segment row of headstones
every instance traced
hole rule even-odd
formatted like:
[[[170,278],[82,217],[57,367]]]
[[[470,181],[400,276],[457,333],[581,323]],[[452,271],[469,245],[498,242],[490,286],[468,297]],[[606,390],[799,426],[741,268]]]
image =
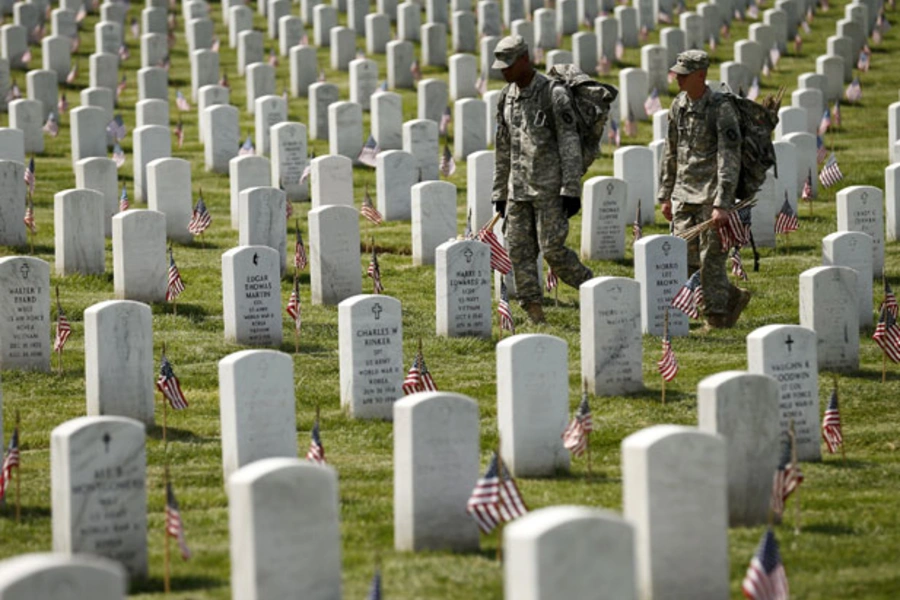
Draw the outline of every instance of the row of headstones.
[[[558,535],[536,535],[535,529],[566,531],[565,548],[591,543],[605,527],[611,543],[598,545],[605,550],[587,561],[612,579],[613,598],[634,597],[634,586],[650,591],[664,588],[705,597],[728,589],[728,525],[754,525],[766,522],[780,439],[778,383],[770,376],[730,371],[704,379],[698,386],[698,429],[666,425],[641,430],[622,441],[624,520],[613,516],[586,528],[574,528],[576,515],[556,507],[554,520],[542,510],[511,525],[504,535],[512,562],[540,581],[561,569],[571,571],[576,588],[597,575],[582,575],[571,561],[546,561],[539,558],[564,541]],[[221,360],[223,453],[229,501],[233,596],[305,590],[304,597],[319,597],[314,590],[339,591],[341,566],[337,479],[333,469],[297,460],[292,364],[288,355],[269,351],[243,351]],[[82,417],[59,425],[51,434],[53,549],[63,554],[89,553],[119,561],[133,577],[147,576],[146,459],[144,425],[128,418]],[[397,550],[477,550],[480,541],[476,524],[466,512],[466,503],[480,470],[478,403],[457,393],[418,393],[394,404],[394,531]],[[510,338],[498,344],[498,413],[503,440],[510,440],[519,424],[517,441],[504,443],[504,456],[513,475],[544,474],[569,464],[559,438],[568,416],[565,342],[551,336],[527,335]],[[538,406],[546,430],[554,429],[553,454],[534,427],[523,427],[512,418],[512,404]],[[534,457],[552,462],[538,470],[515,450],[527,440],[543,450]],[[529,381],[538,386],[527,394],[518,380],[500,376],[528,374],[528,366],[549,377]],[[267,432],[267,436],[241,436],[242,429]],[[507,584],[507,591],[522,589],[514,577]],[[262,401],[267,410],[246,410]],[[244,441],[228,449],[227,440]],[[818,452],[818,435],[811,435]],[[265,568],[269,577],[257,576]]]

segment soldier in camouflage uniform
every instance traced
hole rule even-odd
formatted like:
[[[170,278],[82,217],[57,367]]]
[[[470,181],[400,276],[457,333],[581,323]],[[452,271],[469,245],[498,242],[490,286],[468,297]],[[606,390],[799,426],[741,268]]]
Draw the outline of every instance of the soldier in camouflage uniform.
[[[498,107],[492,200],[497,211],[507,217],[506,230],[518,298],[533,322],[543,322],[543,294],[538,275],[537,260],[540,250],[556,275],[575,289],[594,275],[565,244],[569,227],[568,219],[580,210],[582,154],[570,92],[561,86],[553,86],[548,78],[535,70],[529,59],[527,45],[521,36],[507,36],[496,45],[493,68],[501,70],[508,84],[501,92]]]
[[[748,291],[732,286],[725,271],[728,248],[722,248],[717,228],[727,223],[729,210],[735,203],[735,190],[740,173],[741,132],[738,116],[732,104],[706,86],[706,76],[709,60],[705,51],[691,50],[679,54],[676,64],[669,70],[676,74],[681,93],[674,100],[669,110],[667,135],[658,197],[664,217],[672,222],[675,236],[706,220],[713,219],[715,226],[688,243],[688,260],[690,271],[701,270],[701,283],[704,294],[706,323],[711,328],[733,326],[751,298]]]

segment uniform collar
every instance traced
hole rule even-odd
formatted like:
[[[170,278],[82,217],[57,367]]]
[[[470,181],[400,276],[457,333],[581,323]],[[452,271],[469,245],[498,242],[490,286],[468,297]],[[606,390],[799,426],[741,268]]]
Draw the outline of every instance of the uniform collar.
[[[708,86],[706,86],[703,95],[696,100],[692,100],[685,94],[686,104],[689,111],[704,111],[712,96],[712,92]]]
[[[509,95],[515,98],[528,98],[532,96],[543,87],[547,79],[542,73],[536,72],[529,86],[525,88],[521,88],[515,83],[510,84]]]

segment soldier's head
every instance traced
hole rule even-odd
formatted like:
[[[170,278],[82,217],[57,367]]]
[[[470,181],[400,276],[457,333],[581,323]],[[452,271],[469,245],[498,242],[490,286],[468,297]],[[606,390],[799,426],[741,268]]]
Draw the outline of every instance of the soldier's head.
[[[689,50],[679,54],[675,64],[669,70],[676,74],[679,89],[685,92],[693,99],[699,98],[704,92],[707,72],[709,64],[709,58],[706,52],[699,50]]]
[[[500,69],[506,82],[515,82],[519,83],[529,79],[533,68],[530,61],[527,44],[520,35],[511,35],[500,40],[494,50],[495,59],[492,65],[492,69]]]

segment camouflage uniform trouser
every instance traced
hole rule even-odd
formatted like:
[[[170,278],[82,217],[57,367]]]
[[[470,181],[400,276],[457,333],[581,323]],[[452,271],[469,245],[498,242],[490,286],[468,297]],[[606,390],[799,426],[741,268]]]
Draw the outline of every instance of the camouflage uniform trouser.
[[[513,266],[517,297],[522,305],[543,300],[543,293],[537,267],[537,259],[540,251],[556,275],[565,283],[577,289],[581,284],[593,277],[592,271],[581,263],[576,253],[565,246],[569,225],[559,196],[543,198],[532,201],[510,201],[507,208],[506,237]]]
[[[729,313],[729,299],[738,292],[729,280],[726,269],[727,250],[722,248],[718,232],[714,227],[710,229],[688,243],[688,257],[689,275],[701,268],[701,283],[705,301],[704,315],[725,315]],[[712,217],[713,206],[704,204],[689,204],[677,202],[673,204],[673,234],[677,235],[698,224]]]

